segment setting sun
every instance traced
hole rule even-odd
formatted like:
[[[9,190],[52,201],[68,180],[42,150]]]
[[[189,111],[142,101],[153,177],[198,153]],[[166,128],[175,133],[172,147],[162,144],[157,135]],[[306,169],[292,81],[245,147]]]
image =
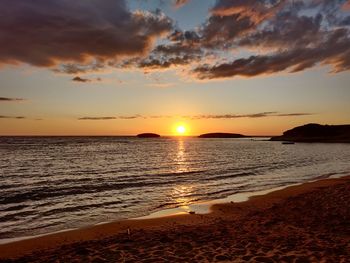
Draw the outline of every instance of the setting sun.
[[[179,126],[177,126],[176,131],[177,129],[177,133],[181,134],[185,134],[186,130],[185,126],[181,125]]]

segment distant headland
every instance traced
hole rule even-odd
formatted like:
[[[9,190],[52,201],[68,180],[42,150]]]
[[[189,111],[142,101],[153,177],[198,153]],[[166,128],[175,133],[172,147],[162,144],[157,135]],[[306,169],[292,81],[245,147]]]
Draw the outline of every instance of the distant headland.
[[[142,134],[138,134],[137,137],[140,138],[157,138],[162,137],[158,134],[152,133],[140,133]]]
[[[243,134],[227,133],[205,133],[207,134],[203,134],[197,137],[202,138],[243,138],[248,137],[250,136],[241,135]]]
[[[321,125],[312,123],[301,126],[296,127],[290,130],[285,131],[282,136],[276,136],[269,139],[272,141],[282,141],[305,142],[321,142],[346,143],[350,143],[350,125]]]

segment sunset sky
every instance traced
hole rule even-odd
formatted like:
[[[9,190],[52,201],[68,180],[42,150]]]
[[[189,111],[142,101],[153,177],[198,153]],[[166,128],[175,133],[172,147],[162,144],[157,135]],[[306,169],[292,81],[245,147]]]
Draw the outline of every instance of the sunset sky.
[[[342,0],[244,0],[73,0],[0,0],[0,135],[132,135],[143,132],[153,132],[165,135],[175,134],[176,126],[183,124],[187,129],[187,135],[196,135],[208,132],[231,132],[252,135],[275,135],[293,127],[311,122],[325,124],[350,124],[350,1]]]

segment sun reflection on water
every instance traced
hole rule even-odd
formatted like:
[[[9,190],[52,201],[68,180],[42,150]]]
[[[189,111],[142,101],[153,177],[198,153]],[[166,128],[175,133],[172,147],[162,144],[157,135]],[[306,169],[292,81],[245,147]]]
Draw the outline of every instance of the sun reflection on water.
[[[193,195],[195,188],[193,185],[185,184],[179,184],[174,187],[171,195],[172,195],[173,200],[177,203],[186,211],[190,210],[189,209],[188,205],[194,201],[191,197]],[[177,151],[175,159],[176,173],[182,174],[181,173],[189,172],[190,168],[187,163],[188,163],[186,152],[186,143],[184,138],[179,138],[178,141]],[[191,176],[187,174],[183,176]]]
[[[178,140],[178,144],[177,151],[175,159],[176,172],[179,173],[183,172],[187,172],[189,169],[188,164],[187,166],[186,153],[184,138],[183,140],[182,138]]]
[[[189,185],[179,185],[174,187],[172,195],[173,195],[174,199],[175,202],[182,206],[186,206],[190,204],[193,201],[191,197],[189,197],[193,194],[194,190],[194,187]]]

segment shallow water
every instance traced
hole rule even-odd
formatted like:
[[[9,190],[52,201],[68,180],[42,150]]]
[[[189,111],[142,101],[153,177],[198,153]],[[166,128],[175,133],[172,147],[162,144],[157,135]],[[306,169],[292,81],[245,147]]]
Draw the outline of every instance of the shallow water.
[[[192,204],[198,202],[223,198],[236,193],[256,191],[312,180],[316,178],[350,174],[350,144],[324,144],[320,143],[306,144],[284,145],[278,142],[244,139],[213,139],[179,138],[143,139],[131,137],[0,137],[0,240],[42,234],[114,220],[144,216],[159,210]]]

